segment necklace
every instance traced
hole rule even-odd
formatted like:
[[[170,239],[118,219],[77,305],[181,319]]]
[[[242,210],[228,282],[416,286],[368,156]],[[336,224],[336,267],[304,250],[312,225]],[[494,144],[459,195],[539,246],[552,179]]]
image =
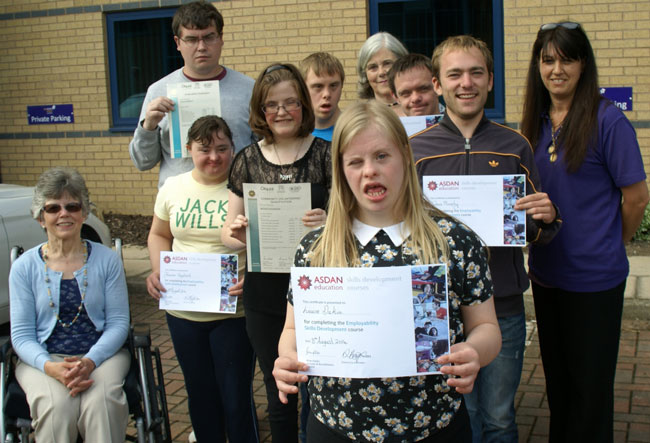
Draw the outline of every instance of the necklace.
[[[278,165],[280,168],[280,180],[286,182],[291,181],[293,177],[293,173],[289,173],[290,170],[295,162],[296,162],[304,144],[304,139],[300,144],[296,152],[295,158],[292,163],[290,163],[283,165],[280,159],[275,143],[272,144],[272,146],[278,161]],[[285,170],[284,166],[288,166],[289,167]]]
[[[551,127],[551,138],[552,142],[550,146],[548,147],[547,152],[549,154],[549,158],[550,162],[555,162],[557,159],[557,140],[562,127],[561,123],[555,131]]]
[[[84,251],[83,272],[83,278],[82,287],[80,288],[81,294],[81,300],[74,318],[71,322],[67,323],[62,321],[55,309],[55,305],[53,301],[50,285],[51,281],[49,277],[49,270],[47,265],[48,257],[48,244],[46,243],[42,248],[42,252],[44,261],[45,281],[47,285],[47,289],[49,301],[49,305],[53,312],[57,321],[62,327],[67,328],[71,327],[76,322],[80,315],[82,310],[88,284],[87,279],[87,269],[86,267],[88,255],[87,243],[83,242]]]

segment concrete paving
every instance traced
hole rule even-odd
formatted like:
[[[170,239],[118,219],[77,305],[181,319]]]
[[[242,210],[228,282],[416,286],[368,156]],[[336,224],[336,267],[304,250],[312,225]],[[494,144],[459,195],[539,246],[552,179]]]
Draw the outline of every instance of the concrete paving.
[[[631,270],[626,292],[623,327],[620,344],[615,390],[615,442],[650,442],[650,331],[646,323],[650,318],[650,257],[630,257]],[[148,323],[151,328],[153,345],[159,348],[162,355],[167,397],[169,406],[173,440],[177,442],[187,442],[191,427],[187,406],[187,400],[182,374],[177,362],[162,310],[158,310],[156,302],[146,293],[145,277],[151,272],[146,248],[126,246],[124,250],[124,262],[130,294],[132,321]],[[545,385],[531,295],[527,293],[527,342],[521,383],[516,398],[517,419],[520,442],[548,442],[549,413],[545,392]],[[266,407],[266,398],[260,371],[258,369],[254,382],[254,393],[260,427],[261,442],[271,442]]]

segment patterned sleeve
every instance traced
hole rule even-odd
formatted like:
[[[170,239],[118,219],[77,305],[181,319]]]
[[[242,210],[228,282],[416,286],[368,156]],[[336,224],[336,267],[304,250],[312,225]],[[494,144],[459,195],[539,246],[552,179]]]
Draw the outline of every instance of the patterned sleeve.
[[[297,248],[294,258],[294,267],[308,267],[310,266],[308,250],[317,238],[321,235],[323,227],[321,227],[307,233],[301,240]],[[293,297],[291,284],[289,284],[287,296],[288,302],[293,306]]]
[[[228,189],[238,196],[243,198],[243,183],[245,183],[247,179],[247,163],[246,154],[249,148],[250,147],[246,147],[236,154],[236,155],[232,162],[229,173]]]
[[[332,170],[331,145],[328,141],[327,149],[325,150],[323,163],[326,167],[325,172],[326,186],[329,192],[332,185]]]
[[[488,264],[486,248],[475,233],[465,225],[454,220],[440,219],[438,223],[447,238],[450,250],[449,273],[450,277],[449,288],[450,302],[462,305],[470,305],[483,302],[493,296],[493,287]]]

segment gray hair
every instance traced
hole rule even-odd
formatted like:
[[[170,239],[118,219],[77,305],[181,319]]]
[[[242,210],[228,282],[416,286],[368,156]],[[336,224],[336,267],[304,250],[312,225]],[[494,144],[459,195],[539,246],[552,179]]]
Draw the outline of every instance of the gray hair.
[[[88,214],[90,208],[89,193],[84,180],[80,173],[75,169],[67,167],[54,167],[43,172],[40,176],[34,189],[34,194],[31,207],[31,212],[34,219],[40,220],[41,212],[47,200],[52,199],[59,199],[63,194],[67,193],[74,199],[78,200],[82,206],[82,211],[84,215]]]
[[[394,36],[386,32],[378,32],[367,39],[364,43],[359,52],[357,66],[358,78],[358,94],[361,99],[369,99],[374,98],[374,92],[369,84],[366,73],[366,68],[369,61],[381,48],[385,48],[391,51],[398,58],[408,54],[406,47]]]

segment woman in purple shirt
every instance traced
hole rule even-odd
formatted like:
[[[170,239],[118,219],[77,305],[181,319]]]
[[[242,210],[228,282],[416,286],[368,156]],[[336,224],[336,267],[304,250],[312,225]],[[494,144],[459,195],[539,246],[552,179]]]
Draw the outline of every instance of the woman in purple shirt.
[[[544,191],[559,208],[563,219],[563,227],[551,242],[544,246],[531,245],[529,262],[550,413],[550,441],[612,442],[613,438],[613,394],[625,285],[629,267],[623,242],[630,240],[641,222],[648,199],[648,190],[639,147],[634,129],[623,113],[599,94],[597,69],[591,45],[580,24],[571,22],[545,24],[540,29],[534,44],[529,68],[522,126],[522,132],[531,142]]]

